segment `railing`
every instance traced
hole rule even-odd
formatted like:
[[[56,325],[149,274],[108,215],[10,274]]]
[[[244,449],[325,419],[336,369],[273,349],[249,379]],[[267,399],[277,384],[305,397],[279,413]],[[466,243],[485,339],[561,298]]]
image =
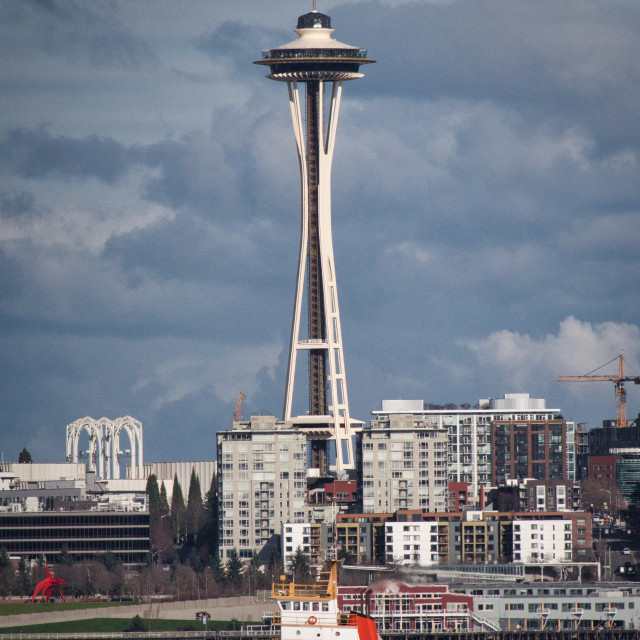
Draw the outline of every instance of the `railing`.
[[[294,59],[307,58],[342,58],[346,59],[361,58],[366,58],[367,54],[367,50],[354,48],[350,49],[312,48],[284,49],[262,50],[262,59],[267,60]]]
[[[329,599],[330,597],[327,592],[327,582],[321,582],[315,585],[300,585],[292,583],[274,583],[272,589],[272,597],[303,598]]]
[[[186,631],[170,631],[110,632],[87,632],[65,633],[10,633],[2,634],[2,640],[29,640],[35,638],[39,640],[105,640],[128,639],[166,639],[178,640],[192,638],[236,639],[240,638],[244,639],[250,636],[257,637],[270,637],[274,634],[268,631],[256,634],[245,629],[233,631],[214,630]]]
[[[501,628],[499,624],[479,616],[474,612],[469,612],[472,620],[476,623],[481,625],[484,629],[488,629],[492,631],[500,631]]]

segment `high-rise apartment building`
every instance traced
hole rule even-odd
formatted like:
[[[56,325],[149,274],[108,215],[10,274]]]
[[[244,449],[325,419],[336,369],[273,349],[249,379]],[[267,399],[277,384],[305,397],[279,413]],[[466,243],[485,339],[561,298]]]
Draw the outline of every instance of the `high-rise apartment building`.
[[[447,428],[438,427],[412,414],[389,414],[381,420],[374,420],[358,434],[357,450],[361,457],[359,461],[363,509],[364,513],[391,512],[401,509],[425,509],[431,511],[445,511],[447,506]]]
[[[236,548],[241,558],[250,558],[254,550],[258,551],[276,534],[280,534],[283,522],[304,522],[309,517],[306,508],[307,476],[307,438],[305,432],[292,422],[282,422],[271,416],[252,416],[250,422],[235,422],[230,430],[217,432],[217,439],[219,482],[219,536],[220,558],[228,558],[231,550]]]
[[[532,398],[526,393],[513,393],[503,397],[480,400],[476,408],[458,409],[425,409],[423,400],[382,400],[382,410],[373,412],[376,429],[384,430],[386,425],[390,425],[392,419],[397,419],[402,416],[408,423],[415,422],[416,430],[428,428],[446,430],[447,443],[446,480],[454,482],[466,482],[469,487],[470,499],[478,501],[480,487],[489,487],[492,482],[492,474],[491,425],[493,421],[528,420],[554,420],[560,414],[559,409],[546,409],[546,400]]]
[[[531,478],[539,480],[562,480],[566,478],[566,422],[562,419],[540,419],[534,420],[519,419],[515,420],[493,420],[492,425],[492,442],[493,446],[492,463],[492,484],[504,484],[507,480]]]

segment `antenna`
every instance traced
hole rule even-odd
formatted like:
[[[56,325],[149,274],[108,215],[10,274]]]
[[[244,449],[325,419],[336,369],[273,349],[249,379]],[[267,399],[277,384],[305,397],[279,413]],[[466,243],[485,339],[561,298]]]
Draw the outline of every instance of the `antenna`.
[[[315,12],[316,12],[316,0],[312,0],[312,11]]]

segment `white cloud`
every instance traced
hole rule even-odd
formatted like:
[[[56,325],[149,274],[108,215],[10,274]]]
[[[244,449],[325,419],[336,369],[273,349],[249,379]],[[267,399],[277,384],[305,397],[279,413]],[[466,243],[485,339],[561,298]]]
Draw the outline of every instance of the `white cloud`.
[[[492,371],[492,376],[500,378],[511,388],[528,388],[549,389],[559,375],[584,375],[609,361],[623,350],[628,374],[637,375],[640,370],[640,327],[633,324],[614,322],[591,323],[568,317],[561,322],[557,333],[538,338],[505,329],[491,334],[486,339],[458,341],[460,345],[465,346],[474,352],[479,368]],[[591,383],[562,383],[568,385],[567,392],[586,399],[594,393]],[[601,374],[617,374],[616,360],[603,369]]]
[[[251,396],[255,394],[259,385],[258,374],[266,370],[268,376],[273,377],[278,358],[283,348],[282,344],[265,343],[257,346],[235,347],[216,342],[200,343],[191,341],[183,347],[190,352],[168,356],[152,368],[151,375],[136,383],[135,390],[140,391],[148,387],[159,389],[154,398],[154,410],[161,410],[166,403],[174,403],[209,389],[212,394],[222,401],[227,402],[236,396],[240,390]]]
[[[432,254],[426,247],[417,243],[409,241],[399,242],[386,248],[386,253],[391,257],[397,256],[405,263],[416,263],[424,264],[432,261]]]

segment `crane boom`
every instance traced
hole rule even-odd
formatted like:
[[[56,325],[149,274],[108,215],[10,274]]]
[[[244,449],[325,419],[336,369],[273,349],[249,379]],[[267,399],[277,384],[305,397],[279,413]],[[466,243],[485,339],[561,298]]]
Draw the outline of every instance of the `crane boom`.
[[[618,375],[593,375],[589,374],[581,376],[559,376],[556,381],[567,382],[613,382],[615,386],[617,417],[617,427],[626,427],[626,391],[624,387],[624,382],[633,382],[640,385],[640,376],[625,376],[623,355],[621,352],[618,357]]]
[[[576,382],[580,381],[591,382],[600,382],[605,381],[618,382],[618,376],[609,376],[587,375],[584,376],[560,376],[556,379],[559,381],[571,381]]]

